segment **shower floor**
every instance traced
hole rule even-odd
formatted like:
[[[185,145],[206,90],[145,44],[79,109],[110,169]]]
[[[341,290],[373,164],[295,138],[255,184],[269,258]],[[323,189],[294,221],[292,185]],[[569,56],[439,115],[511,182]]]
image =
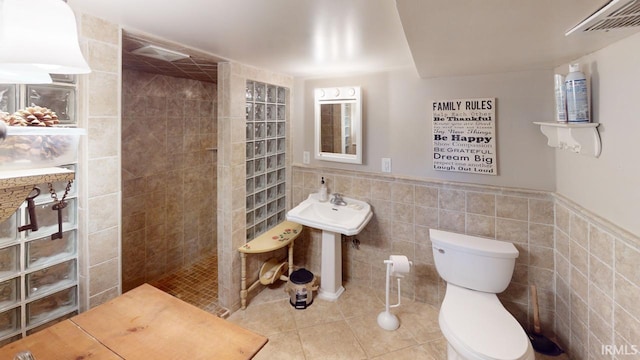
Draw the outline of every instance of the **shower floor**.
[[[150,282],[150,284],[165,292],[199,308],[223,318],[228,316],[228,310],[218,305],[218,301],[217,294],[218,290],[217,255],[212,255],[204,258],[193,264],[165,275],[157,280]]]

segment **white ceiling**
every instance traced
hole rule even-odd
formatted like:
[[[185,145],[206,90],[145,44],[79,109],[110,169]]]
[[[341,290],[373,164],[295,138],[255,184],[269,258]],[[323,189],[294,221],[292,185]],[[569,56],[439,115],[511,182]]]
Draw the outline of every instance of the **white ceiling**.
[[[369,72],[415,66],[421,77],[449,76],[551,68],[603,47],[607,44],[629,35],[630,31],[594,34],[565,37],[564,32],[602,6],[607,0],[318,0],[185,0],[177,1],[131,0],[68,0],[73,8],[119,24],[129,31],[146,33],[207,52],[218,57],[302,77],[310,77]]]
[[[397,0],[398,9],[417,69],[422,77],[432,77],[450,75],[462,75],[539,69],[549,69],[574,60],[581,56],[599,49],[640,29],[636,27],[629,30],[614,30],[607,32],[579,33],[566,37],[564,33],[602,7],[609,0],[401,0]]]

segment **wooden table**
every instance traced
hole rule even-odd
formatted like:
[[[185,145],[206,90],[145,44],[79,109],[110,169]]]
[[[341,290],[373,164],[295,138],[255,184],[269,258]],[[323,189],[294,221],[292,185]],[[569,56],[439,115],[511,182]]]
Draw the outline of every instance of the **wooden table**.
[[[0,349],[0,359],[12,359],[14,354],[23,350],[30,350],[37,360],[44,359],[74,359],[87,358],[104,360],[119,359],[186,359],[250,359],[268,342],[266,338],[215,316],[169,295],[149,285],[145,284],[93,309],[20,340],[10,344]]]
[[[111,351],[83,330],[70,320],[64,320],[62,322],[0,348],[0,359],[12,360],[17,353],[22,351],[29,350],[37,360],[43,359],[70,359],[121,360],[122,358]]]

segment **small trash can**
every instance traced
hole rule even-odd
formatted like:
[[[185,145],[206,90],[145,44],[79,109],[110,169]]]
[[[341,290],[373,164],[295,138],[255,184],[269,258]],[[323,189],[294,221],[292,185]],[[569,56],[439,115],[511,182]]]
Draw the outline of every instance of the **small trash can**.
[[[317,290],[316,279],[313,273],[304,268],[302,268],[292,272],[286,285],[285,290],[290,295],[290,304],[297,309],[306,309],[313,301],[313,291]]]

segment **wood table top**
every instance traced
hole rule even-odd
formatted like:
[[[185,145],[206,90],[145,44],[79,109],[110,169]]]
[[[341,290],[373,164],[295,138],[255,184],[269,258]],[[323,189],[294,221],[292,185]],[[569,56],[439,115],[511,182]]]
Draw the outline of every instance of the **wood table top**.
[[[188,359],[218,359],[241,360],[250,359],[268,342],[267,338],[245,329],[165,293],[148,284],[144,284],[112,300],[76,316],[6,346],[0,349],[0,358],[12,359],[17,352],[29,349],[37,359],[82,359],[87,358],[104,360],[119,359],[165,359],[169,360]]]
[[[114,353],[88,334],[69,319],[67,319],[53,326],[47,328],[0,348],[0,359],[13,359],[16,354],[23,351],[30,351],[36,360],[45,359],[72,359],[121,360],[122,358]]]

